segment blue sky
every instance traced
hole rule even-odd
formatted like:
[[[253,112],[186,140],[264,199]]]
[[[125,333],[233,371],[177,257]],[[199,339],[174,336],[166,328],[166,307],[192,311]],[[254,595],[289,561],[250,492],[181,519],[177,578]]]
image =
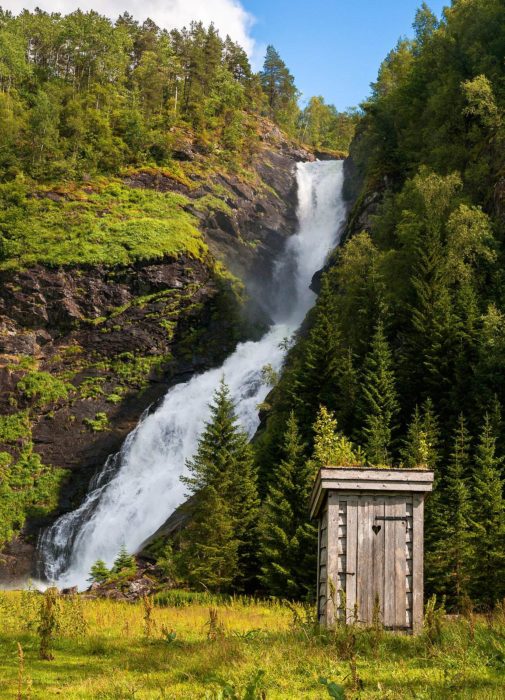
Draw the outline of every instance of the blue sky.
[[[296,84],[306,98],[319,94],[339,109],[356,105],[368,95],[370,82],[375,80],[380,63],[401,36],[412,35],[411,27],[416,11],[422,0],[242,0],[243,5],[256,19],[250,31],[260,50],[269,43],[275,46],[295,77]],[[428,0],[428,5],[438,16],[449,1]]]

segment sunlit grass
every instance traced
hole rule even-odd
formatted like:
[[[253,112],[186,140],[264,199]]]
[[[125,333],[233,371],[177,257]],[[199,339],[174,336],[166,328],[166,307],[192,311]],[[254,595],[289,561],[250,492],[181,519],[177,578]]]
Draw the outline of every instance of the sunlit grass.
[[[57,193],[40,191],[35,197],[28,187],[17,183],[0,185],[0,231],[6,231],[3,241],[3,259],[0,268],[26,267],[39,263],[51,266],[98,264],[127,264],[136,260],[154,260],[167,256],[177,256],[184,252],[195,259],[204,257],[208,249],[198,228],[198,220],[184,209],[189,202],[185,196],[174,192],[161,193],[151,190],[132,189],[117,181],[96,182],[93,187],[60,189]]]
[[[505,623],[497,617],[492,622],[481,619],[475,624],[474,636],[467,620],[446,622],[441,645],[432,647],[425,638],[386,634],[375,639],[373,631],[359,631],[353,650],[361,690],[356,689],[350,671],[348,641],[343,630],[335,634],[318,633],[309,621],[293,624],[293,609],[276,602],[235,601],[217,606],[220,629],[218,635],[209,635],[209,605],[194,603],[186,607],[154,607],[152,636],[146,639],[144,604],[98,600],[60,600],[61,627],[54,642],[54,661],[40,661],[38,655],[37,617],[40,596],[36,594],[5,593],[0,596],[0,698],[16,698],[21,682],[21,699],[170,698],[176,699],[229,697],[220,693],[225,680],[234,685],[240,699],[246,685],[259,668],[265,671],[263,686],[267,698],[329,698],[319,680],[321,676],[334,680],[345,688],[347,698],[472,698],[491,700],[505,698]],[[22,646],[25,667],[20,680],[17,642]],[[300,619],[305,620],[305,611],[299,606]]]

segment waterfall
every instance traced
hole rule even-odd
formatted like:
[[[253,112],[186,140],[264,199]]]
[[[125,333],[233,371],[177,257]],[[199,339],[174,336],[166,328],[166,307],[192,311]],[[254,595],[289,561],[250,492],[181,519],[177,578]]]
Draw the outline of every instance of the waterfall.
[[[209,415],[209,402],[223,375],[236,405],[238,421],[251,438],[259,425],[257,406],[264,400],[269,390],[263,379],[262,369],[268,364],[277,372],[281,369],[286,350],[282,339],[291,337],[316,299],[309,287],[313,273],[323,266],[328,253],[337,242],[338,232],[346,214],[342,197],[343,163],[336,160],[297,165],[298,201],[298,231],[288,241],[276,268],[275,323],[260,341],[241,343],[221,367],[210,370],[170,389],[158,409],[152,413],[146,412],[125,441],[120,452],[110,457],[99,475],[91,482],[88,494],[79,508],[59,518],[39,539],[39,552],[45,577],[60,586],[76,585],[86,587],[91,566],[98,559],[103,559],[110,567],[123,543],[129,552],[136,552],[148,537],[158,530],[185,497],[185,488],[179,479],[185,472],[185,462],[195,451],[199,435]]]

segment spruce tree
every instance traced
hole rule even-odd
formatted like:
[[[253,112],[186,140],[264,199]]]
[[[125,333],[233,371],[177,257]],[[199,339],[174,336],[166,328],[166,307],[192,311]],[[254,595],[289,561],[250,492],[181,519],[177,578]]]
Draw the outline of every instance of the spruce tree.
[[[308,501],[313,478],[313,474],[305,456],[305,446],[301,441],[296,418],[292,412],[287,422],[283,448],[283,457],[272,475],[262,514],[260,531],[261,569],[260,581],[271,594],[283,597],[300,598],[313,586],[313,566],[308,565],[300,572],[300,563],[306,562],[307,557],[313,561],[316,550],[317,529],[309,522],[308,511]]]
[[[403,464],[406,468],[426,468],[435,472],[433,492],[427,500],[425,512],[425,535],[426,587],[430,593],[444,594],[445,590],[445,570],[440,558],[440,552],[445,538],[447,509],[443,501],[442,486],[442,475],[439,471],[440,453],[440,433],[437,416],[434,409],[433,403],[429,397],[420,409],[416,406],[401,453]]]
[[[134,556],[129,554],[127,550],[125,545],[123,544],[120,549],[116,558],[113,564],[111,571],[114,574],[121,574],[128,575],[136,573],[136,561]]]
[[[454,435],[453,445],[447,469],[443,491],[443,501],[447,512],[445,537],[441,544],[448,579],[447,584],[448,601],[461,610],[469,594],[470,569],[473,558],[473,548],[471,540],[470,525],[472,509],[470,491],[466,476],[469,472],[470,458],[470,438],[463,415],[460,414]]]
[[[372,464],[381,465],[390,464],[395,420],[399,409],[396,390],[392,356],[384,331],[383,324],[379,320],[372,341],[370,350],[365,359],[364,363],[362,381],[362,392],[360,404],[360,412],[362,419],[361,437],[368,461]]]
[[[404,466],[408,468],[415,468],[424,467],[436,471],[440,460],[440,432],[438,420],[432,401],[429,397],[424,403],[421,410],[416,406],[411,422],[408,427],[403,446],[400,452]]]
[[[180,575],[194,588],[222,592],[231,590],[238,576],[239,570],[238,552],[239,542],[234,531],[234,520],[229,510],[226,498],[221,497],[217,489],[212,485],[207,485],[198,491],[195,507],[191,514],[191,521],[181,536],[180,551],[176,559]]]
[[[501,460],[496,455],[496,439],[492,431],[490,418],[486,414],[475,456],[475,464],[473,472],[473,507],[471,521],[471,533],[475,551],[473,560],[474,564],[472,585],[475,599],[487,607],[491,606],[505,595],[505,504],[503,496],[503,481],[501,477]]]
[[[303,361],[297,371],[291,389],[292,400],[301,423],[310,426],[321,404],[333,407],[339,392],[339,380],[341,372],[341,363],[339,358],[343,355],[335,305],[335,296],[330,288],[328,275],[324,275],[322,279],[320,296],[312,315],[313,322],[303,343]]]
[[[100,584],[105,583],[109,579],[111,575],[111,571],[107,568],[106,564],[103,560],[99,559],[91,566],[90,572],[90,576],[87,580],[91,582]]]
[[[422,467],[428,468],[429,452],[427,435],[425,431],[421,414],[418,406],[416,406],[411,422],[408,427],[406,436],[403,447],[400,451],[403,467],[412,469]]]
[[[259,502],[257,491],[257,478],[252,449],[248,442],[247,435],[238,427],[234,407],[229,390],[223,379],[214,396],[214,400],[210,407],[211,416],[199,440],[195,456],[187,462],[189,476],[181,478],[195,498],[197,504],[202,497],[210,498],[209,493],[203,490],[210,486],[226,505],[222,520],[228,519],[236,543],[237,565],[232,579],[234,589],[241,590],[249,586],[255,571],[256,530]],[[182,536],[195,538],[201,530],[196,529],[197,534],[191,533]],[[204,543],[210,546],[210,542]]]

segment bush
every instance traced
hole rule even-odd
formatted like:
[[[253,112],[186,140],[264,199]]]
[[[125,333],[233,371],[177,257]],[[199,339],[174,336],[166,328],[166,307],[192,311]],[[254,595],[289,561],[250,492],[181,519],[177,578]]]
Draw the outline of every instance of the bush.
[[[40,408],[59,400],[68,398],[69,392],[74,389],[72,385],[44,371],[30,371],[17,383],[17,389],[23,393],[28,398],[35,399],[35,405]]]
[[[125,545],[122,545],[111,570],[111,573],[121,577],[127,577],[135,575],[137,570],[137,566],[135,558],[127,552]]]
[[[88,418],[83,418],[83,424],[87,426],[92,432],[101,432],[106,431],[109,427],[109,423],[108,416],[103,412],[97,412],[94,419]]]
[[[90,572],[90,576],[87,580],[91,582],[100,584],[104,583],[109,580],[111,575],[111,571],[107,567],[103,560],[99,559],[92,566]]]

